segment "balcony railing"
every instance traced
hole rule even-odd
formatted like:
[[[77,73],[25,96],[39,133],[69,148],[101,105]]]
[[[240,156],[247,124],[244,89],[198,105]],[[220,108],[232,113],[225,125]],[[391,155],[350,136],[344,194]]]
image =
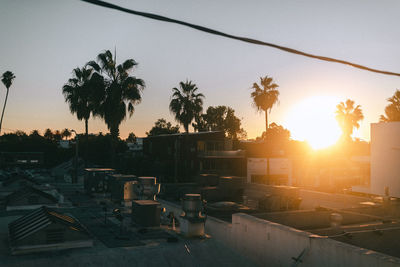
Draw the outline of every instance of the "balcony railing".
[[[211,158],[244,158],[245,156],[245,151],[243,150],[235,150],[233,151],[202,151],[198,152],[198,157]]]

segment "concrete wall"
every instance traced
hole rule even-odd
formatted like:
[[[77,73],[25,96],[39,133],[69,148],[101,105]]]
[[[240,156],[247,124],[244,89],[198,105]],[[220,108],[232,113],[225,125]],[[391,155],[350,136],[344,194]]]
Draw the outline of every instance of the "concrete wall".
[[[400,259],[369,250],[361,248],[299,230],[290,227],[254,217],[246,214],[239,213],[232,216],[232,224],[217,219],[212,217],[207,217],[205,233],[209,235],[229,247],[235,250],[242,255],[252,260],[260,266],[295,266],[296,261],[292,258],[297,258],[301,255],[302,263],[298,262],[299,266],[331,267],[342,266],[356,266],[371,267],[380,266],[389,267],[400,266]],[[179,205],[165,201],[158,200],[168,211],[172,211],[176,214],[180,214],[182,210]]]
[[[385,187],[389,187],[389,196],[400,197],[400,122],[390,122],[388,123],[375,123],[371,124],[371,188],[370,193],[380,195],[385,195]]]
[[[392,257],[386,255],[333,240],[328,238],[322,237],[282,225],[259,219],[249,215],[239,213],[232,216],[231,246],[237,251],[253,260],[258,264],[262,266],[292,266],[297,262],[292,258],[297,258],[302,254],[302,263],[298,262],[299,266],[322,266],[326,267],[343,266],[361,266],[365,267],[382,266],[400,266],[400,259]]]

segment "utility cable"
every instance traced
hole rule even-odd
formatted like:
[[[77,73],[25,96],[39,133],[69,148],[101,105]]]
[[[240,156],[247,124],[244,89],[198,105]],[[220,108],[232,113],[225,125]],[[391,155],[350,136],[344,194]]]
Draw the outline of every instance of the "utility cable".
[[[131,14],[140,16],[152,19],[166,22],[173,23],[185,26],[201,31],[220,36],[241,41],[253,44],[272,47],[286,52],[295,54],[316,59],[331,62],[338,63],[351,66],[359,69],[387,75],[399,76],[400,78],[400,73],[398,73],[371,68],[344,60],[337,59],[329,57],[315,55],[298,50],[283,46],[254,39],[250,38],[237,36],[229,34],[209,28],[202,26],[178,20],[155,14],[144,12],[137,11],[129,9],[116,5],[106,2],[98,0],[80,0],[82,1],[108,8],[117,10]]]

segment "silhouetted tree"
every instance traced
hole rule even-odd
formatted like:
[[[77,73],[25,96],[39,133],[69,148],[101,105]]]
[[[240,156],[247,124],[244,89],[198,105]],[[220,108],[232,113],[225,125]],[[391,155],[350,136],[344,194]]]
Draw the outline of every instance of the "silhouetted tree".
[[[267,132],[263,132],[262,136],[257,138],[257,139],[268,140],[269,142],[276,143],[283,143],[289,141],[291,135],[290,131],[282,126],[275,123],[271,123],[268,128]]]
[[[136,143],[136,138],[137,138],[135,134],[133,132],[129,133],[129,134],[126,140],[124,141],[132,143]]]
[[[103,118],[109,129],[112,137],[116,139],[119,135],[119,126],[126,117],[128,112],[129,116],[132,116],[134,111],[134,105],[140,103],[142,90],[144,89],[145,85],[143,80],[130,75],[130,73],[137,64],[133,59],[129,59],[117,66],[116,61],[113,57],[111,52],[108,50],[103,53],[100,53],[97,58],[98,63],[92,61],[87,64],[104,77],[104,87],[105,91],[98,110],[99,115]]]
[[[101,76],[93,71],[93,69],[86,67],[80,68],[75,68],[73,71],[73,78],[69,79],[67,83],[63,86],[62,91],[66,101],[69,105],[70,110],[72,114],[76,114],[78,120],[85,120],[85,130],[86,138],[88,135],[88,121],[91,115],[95,115],[103,92],[102,88],[103,80]]]
[[[29,136],[32,137],[41,137],[41,136],[38,130],[32,130]]]
[[[172,125],[170,122],[168,122],[163,118],[156,120],[155,124],[149,132],[147,132],[145,133],[149,136],[153,136],[165,134],[172,134],[179,133],[179,125],[173,126]]]
[[[141,95],[145,85],[143,80],[130,75],[134,68],[138,63],[132,59],[129,59],[117,66],[116,61],[111,52],[108,50],[97,55],[97,62],[93,61],[86,63],[90,66],[100,75],[102,75],[104,83],[103,84],[104,93],[102,93],[102,98],[95,113],[103,118],[110,132],[112,141],[111,142],[116,144],[119,134],[119,127],[121,123],[127,116],[128,113],[130,118],[134,111],[134,105],[140,104],[142,97]],[[112,149],[111,155],[114,159],[114,144],[110,145]]]
[[[33,130],[29,136],[25,132],[21,131],[17,131],[13,133],[3,134],[0,138],[0,152],[43,152],[44,167],[48,168],[54,166],[71,158],[75,153],[74,149],[67,149],[59,148],[58,144],[53,140],[49,140],[38,134],[38,130]],[[7,164],[7,162],[2,161],[4,162],[0,162],[0,169],[2,168],[2,164]]]
[[[206,113],[196,117],[195,121],[196,122],[192,124],[196,131],[224,131],[226,135],[230,138],[236,139],[239,137],[243,138],[246,136],[246,132],[241,127],[241,120],[235,116],[234,112],[235,112],[232,108],[225,106],[218,106],[214,107],[210,106],[207,110]]]
[[[60,131],[58,130],[56,130],[53,135],[53,137],[54,141],[58,141],[57,142],[61,140],[62,140],[62,136]]]
[[[206,114],[200,114],[196,116],[195,115],[194,123],[192,123],[192,127],[194,128],[194,131],[200,132],[209,131],[207,123],[207,119]]]
[[[52,130],[48,128],[45,130],[45,131],[43,136],[48,140],[53,140],[54,136]]]
[[[3,119],[4,114],[7,102],[9,91],[10,86],[11,88],[12,83],[16,76],[10,71],[7,71],[3,73],[2,78],[2,82],[6,88],[7,89],[4,103],[1,117],[0,122],[0,133],[1,135],[1,130]]]
[[[359,128],[360,126],[359,122],[364,118],[360,105],[355,106],[355,102],[349,99],[345,102],[341,102],[337,105],[337,109],[335,113],[336,115],[336,119],[338,123],[342,130],[342,140],[351,140],[351,136],[354,128]]]
[[[174,114],[176,121],[183,125],[187,134],[189,131],[189,126],[194,118],[201,113],[203,108],[203,101],[204,95],[200,93],[197,93],[198,89],[196,85],[190,81],[180,82],[180,89],[176,88],[172,88],[173,92],[172,99],[169,106],[171,112]]]
[[[28,136],[25,132],[21,130],[16,130],[14,134],[19,137],[27,137]]]
[[[71,131],[66,128],[63,130],[62,130],[61,134],[62,138],[69,139],[67,138],[71,137],[72,134]]]
[[[400,121],[400,90],[396,90],[393,96],[387,99],[388,103],[389,101],[391,103],[385,107],[385,115],[381,115],[380,117],[380,121],[383,122]]]
[[[260,77],[260,85],[256,83],[253,83],[251,96],[253,103],[258,112],[265,111],[265,123],[266,131],[268,128],[268,112],[270,112],[273,106],[278,102],[279,92],[276,88],[280,87],[275,83],[273,82],[273,78],[266,76],[264,77]]]

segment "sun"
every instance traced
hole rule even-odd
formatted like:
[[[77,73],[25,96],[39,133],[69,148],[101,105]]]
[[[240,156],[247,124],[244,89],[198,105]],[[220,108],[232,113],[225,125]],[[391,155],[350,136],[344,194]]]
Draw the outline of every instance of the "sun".
[[[292,139],[297,140],[307,141],[313,149],[320,149],[328,147],[336,143],[342,133],[335,119],[335,115],[336,105],[341,101],[337,97],[331,96],[312,96],[314,97],[307,98],[296,104],[288,113],[285,120],[285,126],[290,130]]]

